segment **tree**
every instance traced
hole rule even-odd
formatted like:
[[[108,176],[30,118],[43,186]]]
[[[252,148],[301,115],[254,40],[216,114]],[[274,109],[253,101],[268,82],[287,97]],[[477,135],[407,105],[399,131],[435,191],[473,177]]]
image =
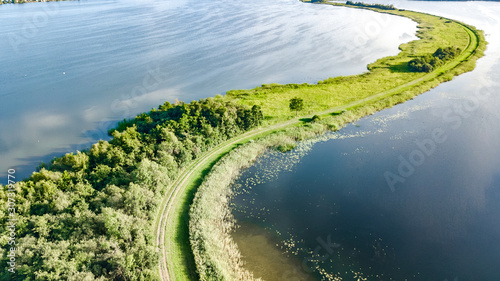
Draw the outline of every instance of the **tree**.
[[[303,99],[299,98],[295,97],[297,98],[294,98],[290,99],[290,103],[289,106],[290,110],[295,111],[296,111],[296,117],[298,113],[298,111],[303,110],[304,106]]]
[[[263,119],[263,115],[262,111],[261,106],[257,105],[253,105],[252,110],[251,108],[252,115],[253,119],[252,117],[253,122],[252,126],[256,127],[262,124]]]
[[[435,69],[456,57],[461,52],[460,48],[450,47],[444,48],[438,48],[432,55],[428,55],[411,60],[408,64],[410,71],[417,72],[431,72]]]
[[[179,171],[203,152],[231,137],[249,130],[260,125],[264,118],[261,107],[256,105],[250,108],[225,99],[220,96],[189,103],[178,102],[174,104],[166,103],[155,109],[131,119],[125,119],[109,132],[112,139],[95,143],[89,150],[73,153],[54,159],[50,165],[45,165],[27,179],[16,183],[16,264],[18,258],[20,266],[15,271],[20,280],[157,280],[158,256],[155,252],[153,234],[149,225],[153,225],[154,218],[167,185],[179,175]],[[4,264],[11,260],[2,252],[9,241],[0,231],[0,263]],[[8,190],[0,184],[0,206],[7,206]],[[0,212],[0,227],[7,224],[9,217]],[[0,273],[0,280],[9,280],[8,273]]]

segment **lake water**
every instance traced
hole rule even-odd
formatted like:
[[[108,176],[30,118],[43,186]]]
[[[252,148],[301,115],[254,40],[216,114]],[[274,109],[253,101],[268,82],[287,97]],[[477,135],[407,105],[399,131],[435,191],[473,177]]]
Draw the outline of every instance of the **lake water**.
[[[249,266],[257,270],[264,260],[270,268],[280,262],[284,271],[262,270],[275,280],[303,280],[309,277],[320,279],[333,275],[346,276],[349,281],[355,272],[374,280],[499,280],[500,240],[500,170],[498,141],[500,61],[500,5],[492,2],[440,2],[390,1],[398,7],[437,14],[464,21],[486,31],[489,46],[485,58],[479,61],[477,69],[408,102],[364,119],[331,136],[331,140],[310,145],[288,154],[268,155],[241,176],[241,193],[235,200],[235,214],[246,232],[236,234],[250,261]],[[107,138],[105,131],[117,121],[176,99],[185,101],[212,96],[236,88],[249,88],[265,83],[291,83],[314,82],[331,76],[361,73],[377,58],[397,53],[397,46],[414,38],[415,24],[404,18],[383,16],[367,11],[306,4],[290,0],[222,1],[136,1],[125,0],[58,2],[0,6],[0,151],[0,175],[15,166],[18,176],[28,176],[39,163],[66,152],[84,149],[97,140]],[[410,160],[411,155],[418,165],[398,171],[399,164]],[[384,174],[401,176],[404,181],[388,184]],[[446,140],[432,146],[433,132],[440,132]],[[290,258],[284,261],[276,252],[287,249]],[[256,242],[261,247],[247,247]]]
[[[414,39],[416,25],[408,19],[377,14],[363,11],[304,4],[294,0],[218,1],[201,0],[157,1],[104,0],[100,1],[76,1],[0,6],[0,108],[0,175],[4,176],[8,168],[16,168],[18,177],[29,176],[41,160],[46,161],[64,153],[88,148],[90,144],[100,139],[107,139],[107,130],[119,120],[132,117],[168,101],[189,101],[221,94],[230,89],[251,88],[266,83],[312,83],[331,76],[355,74],[365,71],[367,64],[378,58],[397,53],[399,43]]]
[[[304,143],[288,154],[270,153],[261,158],[254,166],[244,172],[233,188],[239,192],[233,201],[235,216],[244,229],[251,228],[257,237],[267,237],[267,242],[286,253],[291,259],[289,264],[296,264],[294,270],[284,271],[279,280],[304,280],[299,274],[308,273],[318,280],[335,280],[334,276],[356,281],[356,274],[372,280],[500,280],[500,157],[500,132],[498,128],[500,99],[500,3],[484,2],[439,2],[389,1],[398,7],[431,13],[464,21],[484,30],[489,44],[485,57],[478,62],[476,69],[407,102],[363,119],[312,144]],[[249,259],[248,267],[266,278],[266,271],[261,268],[277,266]],[[243,245],[243,254],[249,256],[256,254],[246,248],[248,237],[237,231],[234,237],[238,244]]]

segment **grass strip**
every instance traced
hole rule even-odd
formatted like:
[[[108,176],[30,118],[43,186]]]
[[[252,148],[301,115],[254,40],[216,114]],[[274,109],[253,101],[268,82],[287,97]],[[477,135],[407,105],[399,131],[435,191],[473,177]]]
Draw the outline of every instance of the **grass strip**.
[[[427,14],[402,10],[382,10],[374,8],[356,7],[349,8],[361,8],[410,18],[419,24],[417,34],[420,39],[400,45],[401,52],[396,56],[382,58],[368,66],[369,72],[359,75],[330,78],[315,84],[264,85],[255,89],[229,91],[225,97],[250,106],[257,104],[263,108],[266,121],[265,126],[223,143],[200,157],[179,176],[177,181],[171,185],[164,200],[166,206],[159,213],[155,227],[162,256],[160,270],[163,280],[236,280],[230,278],[252,278],[242,269],[235,268],[231,271],[232,266],[239,265],[237,251],[224,236],[231,225],[223,221],[210,222],[226,227],[222,233],[199,234],[207,224],[202,219],[214,218],[206,215],[216,210],[221,212],[215,214],[215,218],[228,219],[223,206],[197,204],[192,208],[201,208],[194,216],[187,213],[197,189],[217,162],[230,151],[237,146],[276,132],[287,127],[286,136],[281,139],[284,143],[314,136],[318,127],[302,126],[315,114],[324,117],[320,124],[326,129],[335,130],[362,117],[403,102],[436,86],[443,82],[451,80],[455,76],[474,69],[475,61],[482,56],[486,46],[483,33],[473,27],[457,21]],[[451,61],[429,73],[418,73],[410,72],[407,66],[408,61],[416,57],[432,53],[438,48],[448,46],[459,47],[464,51]],[[293,114],[288,109],[288,100],[294,97],[302,97],[306,104],[306,109],[300,118],[293,118]],[[194,254],[190,252],[188,218],[196,229],[191,229]],[[221,190],[230,186],[226,182],[213,190]],[[300,128],[313,128],[308,134]],[[345,6],[345,4],[325,3],[330,5]],[[211,237],[219,237],[214,240],[203,240]],[[208,191],[195,196],[201,198]],[[218,243],[224,241],[222,251]],[[244,169],[245,165],[240,163],[239,167]],[[207,202],[197,198],[197,202]],[[248,156],[250,160],[255,158]]]

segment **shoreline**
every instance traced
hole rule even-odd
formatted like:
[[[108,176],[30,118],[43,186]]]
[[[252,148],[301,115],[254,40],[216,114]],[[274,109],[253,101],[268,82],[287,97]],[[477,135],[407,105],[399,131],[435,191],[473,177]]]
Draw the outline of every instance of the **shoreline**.
[[[73,0],[2,0],[1,2],[0,0],[0,5],[3,4],[20,4],[33,3],[50,2],[70,1],[75,1]]]
[[[36,172],[29,178],[15,184],[15,193],[9,193],[22,207],[17,213],[32,223],[19,227],[19,242],[30,241],[18,250],[24,264],[33,266],[21,268],[17,278],[31,278],[37,271],[62,277],[76,274],[67,268],[45,268],[51,264],[41,253],[58,251],[60,246],[68,251],[61,261],[78,269],[81,279],[85,276],[153,280],[198,280],[198,271],[204,280],[239,274],[248,279],[252,279],[241,262],[240,254],[228,235],[234,224],[226,205],[231,194],[231,180],[236,178],[241,171],[269,149],[292,150],[298,141],[313,140],[328,131],[335,131],[349,123],[412,98],[460,74],[474,69],[474,62],[481,56],[486,44],[482,32],[459,22],[421,13],[397,10],[398,16],[405,16],[419,23],[418,40],[400,45],[399,55],[382,58],[368,65],[368,72],[357,75],[329,78],[314,84],[271,84],[247,90],[233,90],[223,96],[173,105],[167,102],[158,108],[121,122],[110,133],[114,137],[109,141],[100,141],[87,150],[55,158],[51,165]],[[437,47],[454,46],[455,43],[465,51],[431,73],[413,73],[405,67],[412,58],[434,52]],[[288,108],[289,99],[295,97],[304,98],[306,108],[298,116]],[[103,253],[111,253],[116,261],[110,264]],[[108,242],[120,249],[117,254],[107,246]],[[0,201],[6,202],[7,194],[0,191]],[[76,259],[80,255],[93,255],[92,259]],[[98,263],[106,264],[106,270],[93,266]],[[40,233],[36,225],[39,221],[44,227]],[[60,232],[71,228],[71,236],[65,236],[68,232]],[[387,10],[368,9],[387,14]],[[30,251],[37,253],[33,255],[22,254]],[[78,246],[65,247],[68,242]],[[223,225],[224,231],[214,227]],[[322,118],[311,118],[318,114]],[[35,258],[41,262],[32,263]]]
[[[259,143],[265,147],[257,151],[265,151],[274,147],[283,142],[288,143],[316,137],[327,130],[336,130],[354,121],[379,111],[410,99],[433,88],[442,83],[450,80],[456,76],[474,69],[475,61],[482,56],[486,45],[482,32],[466,24],[449,19],[445,19],[463,27],[469,37],[467,46],[457,58],[432,72],[408,83],[396,87],[390,90],[333,109],[315,113],[326,118],[319,124],[313,124],[307,129],[304,121],[298,128],[286,130],[283,134],[275,134],[246,144],[224,156],[221,161],[217,162],[197,191],[191,210],[191,220],[190,224],[191,242],[198,270],[201,274],[200,280],[209,280],[214,276],[234,278],[238,280],[254,280],[252,274],[246,270],[242,264],[241,255],[231,238],[230,232],[222,233],[215,231],[207,234],[207,229],[196,226],[221,224],[228,220],[232,221],[226,226],[230,229],[235,222],[231,220],[232,216],[228,210],[227,202],[231,195],[231,181],[237,178],[240,170],[251,165],[259,156],[254,154],[250,156],[245,151]],[[419,23],[418,35],[421,41],[424,36],[421,25],[422,21],[416,20],[419,14],[443,19],[442,17],[416,12],[401,10],[382,10],[370,7],[361,7],[335,3],[324,3],[322,4],[372,10],[371,11],[403,16],[401,13],[411,13],[407,17]],[[225,184],[220,181],[222,175],[228,175],[220,171],[225,171],[230,167],[234,170],[235,166],[240,168],[230,173],[230,179],[225,179]],[[286,140],[270,141],[274,136],[289,138]],[[211,214],[203,211],[214,210],[214,208],[220,212],[216,214]],[[400,96],[403,100],[392,100],[393,96]],[[209,264],[210,272],[202,270]],[[237,153],[243,153],[244,157],[236,157]],[[301,129],[303,134],[297,133],[295,129]],[[337,111],[341,113],[334,116],[329,116]],[[208,241],[202,240],[212,238],[217,237],[217,239]],[[227,247],[231,249],[227,253],[223,250]],[[217,252],[216,256],[208,253],[213,251]],[[225,241],[222,247],[218,241]],[[304,120],[310,116],[303,116]],[[217,250],[210,247],[219,247]],[[230,268],[235,268],[232,273]]]

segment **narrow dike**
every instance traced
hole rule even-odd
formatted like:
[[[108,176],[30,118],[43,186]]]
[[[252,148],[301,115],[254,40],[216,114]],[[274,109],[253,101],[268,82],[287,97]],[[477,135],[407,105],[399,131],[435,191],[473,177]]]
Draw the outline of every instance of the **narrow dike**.
[[[253,275],[244,268],[239,251],[229,235],[234,226],[234,222],[227,205],[231,195],[230,184],[238,175],[240,170],[250,166],[257,157],[269,149],[284,143],[289,143],[315,137],[329,130],[336,130],[348,123],[378,111],[395,105],[429,90],[443,82],[451,80],[455,76],[473,69],[477,59],[482,56],[486,45],[482,32],[470,26],[456,21],[449,20],[462,26],[469,36],[467,46],[458,57],[430,73],[391,89],[326,110],[320,111],[269,126],[257,129],[227,141],[199,158],[187,169],[179,177],[171,191],[161,214],[157,230],[157,240],[162,256],[159,268],[163,280],[193,280],[186,276],[195,266],[198,274],[195,278],[202,280],[253,280]],[[176,237],[183,236],[185,244],[188,238],[186,233],[176,233],[179,229],[172,231],[166,235],[165,231],[170,227],[185,224],[179,221],[180,216],[175,213],[187,208],[182,204],[191,204],[186,199],[187,193],[196,194],[190,213],[190,223],[189,234],[194,255],[189,269],[182,268],[187,263],[183,258],[172,254],[172,248],[179,247]],[[369,7],[372,11],[400,15],[411,13],[410,18],[419,22],[419,15],[430,15],[408,11],[387,11]],[[321,122],[312,124],[302,121],[310,118],[314,115],[319,115],[323,118]],[[200,185],[200,177],[204,178]],[[340,4],[333,4],[339,6],[347,6]],[[419,34],[421,38],[426,35]]]
[[[2,245],[7,248],[15,235],[16,279],[79,280],[250,280],[254,277],[243,265],[239,251],[229,235],[235,223],[227,207],[231,194],[231,182],[262,153],[275,148],[283,152],[292,149],[298,141],[309,140],[328,131],[337,130],[348,123],[378,111],[406,101],[460,74],[474,69],[475,61],[483,55],[486,45],[482,32],[468,25],[445,18],[379,5],[356,4],[352,5],[325,3],[331,5],[359,8],[406,17],[419,23],[418,39],[401,45],[399,55],[382,58],[368,65],[368,72],[358,75],[330,78],[315,84],[264,85],[253,89],[228,91],[225,96],[217,96],[190,102],[164,103],[157,108],[120,122],[108,133],[113,137],[108,141],[100,140],[87,150],[70,153],[53,159],[50,164],[43,164],[27,179],[9,182],[8,189],[0,184],[0,203],[17,205],[2,219],[5,224],[11,215],[20,218],[8,239],[5,233]],[[416,68],[409,69],[409,61],[418,58],[422,72]],[[289,110],[290,100],[298,101],[297,114]],[[445,60],[436,59],[435,54],[445,54]],[[4,264],[11,261],[5,254],[1,259]],[[6,272],[1,272],[3,279],[13,277]]]

